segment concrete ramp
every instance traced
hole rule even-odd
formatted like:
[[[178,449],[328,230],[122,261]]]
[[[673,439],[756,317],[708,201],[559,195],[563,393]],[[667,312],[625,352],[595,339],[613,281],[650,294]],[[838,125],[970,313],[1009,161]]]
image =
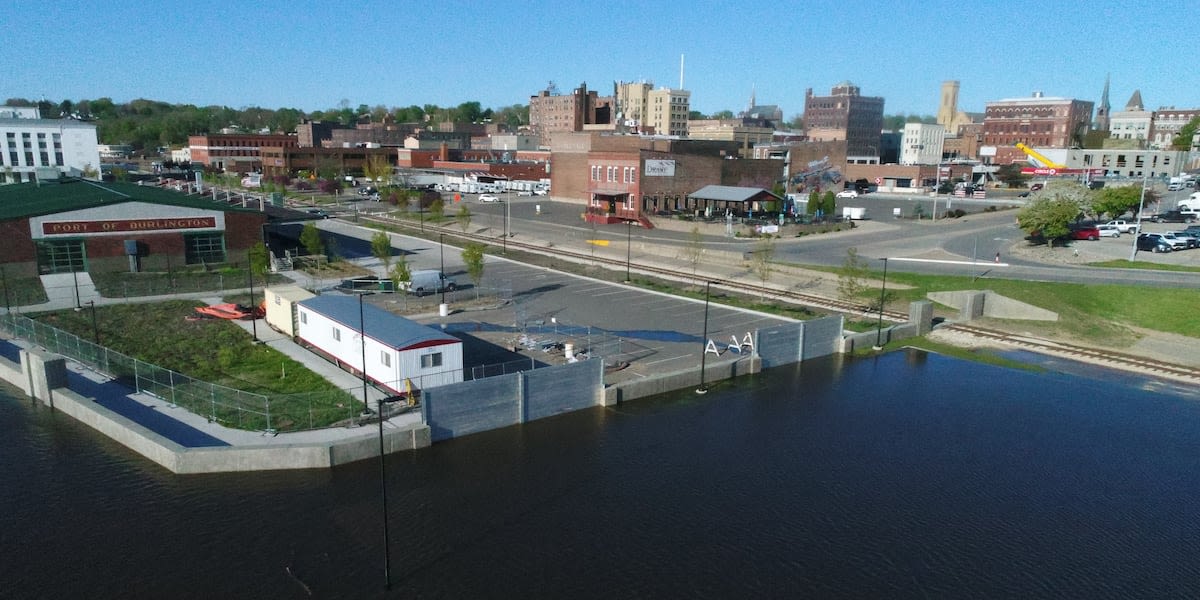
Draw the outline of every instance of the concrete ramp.
[[[64,306],[75,307],[87,302],[101,299],[88,272],[50,274],[39,276],[45,289],[50,304],[54,306]]]
[[[927,295],[932,301],[960,310],[960,320],[969,320],[980,317],[1007,319],[1049,321],[1057,321],[1059,317],[1057,313],[999,295],[990,290],[961,290],[946,292],[932,292]]]

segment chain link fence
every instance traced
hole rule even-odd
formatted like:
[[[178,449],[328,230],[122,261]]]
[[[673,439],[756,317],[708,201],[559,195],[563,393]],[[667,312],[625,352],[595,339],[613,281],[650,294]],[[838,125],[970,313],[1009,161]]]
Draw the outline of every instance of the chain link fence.
[[[36,320],[9,313],[0,322],[6,334],[19,338],[80,363],[93,370],[104,374],[141,393],[147,393],[211,421],[234,428],[253,431],[296,431],[355,423],[362,412],[361,402],[353,399],[352,390],[335,390],[302,394],[268,395],[240,390],[208,382],[125,355]]]

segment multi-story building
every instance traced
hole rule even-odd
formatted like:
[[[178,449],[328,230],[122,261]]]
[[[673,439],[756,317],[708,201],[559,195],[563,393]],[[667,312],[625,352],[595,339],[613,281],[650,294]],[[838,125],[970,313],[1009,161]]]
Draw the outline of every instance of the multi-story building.
[[[715,119],[689,120],[687,127],[688,137],[692,139],[737,142],[739,149],[739,155],[745,158],[750,158],[753,153],[753,147],[758,144],[769,144],[773,142],[774,130],[766,121],[749,118],[735,118],[733,119]]]
[[[624,130],[640,133],[685,137],[688,135],[688,116],[690,112],[690,92],[686,90],[666,88],[654,88],[652,82],[618,82],[615,86],[615,97],[614,102],[618,121],[617,126]]]
[[[977,159],[979,155],[979,149],[982,143],[982,123],[968,123],[959,126],[952,135],[947,135],[943,141],[943,157],[950,160],[961,159]]]
[[[1080,145],[1092,121],[1093,102],[1059,97],[1046,97],[1039,91],[1028,97],[1004,99],[987,103],[983,123],[983,142],[982,155],[998,164],[1026,161],[1026,155],[1014,145],[1020,143],[1031,147],[1064,149]]]
[[[1158,149],[1168,149],[1172,147],[1173,139],[1178,135],[1182,128],[1194,119],[1200,116],[1200,108],[1180,109],[1173,107],[1163,107],[1154,112],[1150,140],[1151,147]]]
[[[1106,148],[1109,141],[1121,142],[1126,141],[1134,142],[1127,147],[1144,147],[1150,138],[1153,119],[1153,113],[1144,109],[1140,90],[1135,90],[1123,110],[1111,114],[1110,118],[1109,137],[1106,141]]]
[[[189,136],[189,144],[193,163],[200,164],[227,171],[242,173],[262,170],[261,149],[265,147],[276,148],[299,148],[297,135],[279,134],[251,134],[233,133],[231,134],[212,134]]]
[[[69,119],[41,119],[37,107],[5,107],[0,116],[0,183],[33,182],[39,169],[48,168],[57,169],[59,173],[78,176],[88,172],[99,173],[100,159],[98,148],[96,128],[95,124]]]
[[[832,141],[845,140],[847,144],[847,163],[878,164],[880,154],[879,146],[883,120],[884,98],[861,96],[859,87],[846,80],[834,86],[829,96],[814,96],[810,87],[805,92],[804,129],[810,141]]]
[[[939,124],[917,123],[906,123],[903,133],[899,164],[904,165],[928,165],[940,163],[943,155],[943,144],[945,136],[945,128]]]
[[[559,95],[551,88],[540,92],[530,98],[529,116],[530,126],[539,137],[541,145],[548,145],[553,134],[558,133],[583,131],[586,125],[609,124],[611,120],[609,109],[611,98],[601,98],[596,91],[589,91],[585,83],[568,95]]]

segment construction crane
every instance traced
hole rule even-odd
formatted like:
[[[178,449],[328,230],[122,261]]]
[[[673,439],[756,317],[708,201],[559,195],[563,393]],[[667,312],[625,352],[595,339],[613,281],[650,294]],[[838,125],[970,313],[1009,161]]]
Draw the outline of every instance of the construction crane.
[[[1040,163],[1042,167],[1053,169],[1067,169],[1066,165],[1052,161],[1037,151],[1019,142],[1014,145],[1023,152],[1030,158]]]

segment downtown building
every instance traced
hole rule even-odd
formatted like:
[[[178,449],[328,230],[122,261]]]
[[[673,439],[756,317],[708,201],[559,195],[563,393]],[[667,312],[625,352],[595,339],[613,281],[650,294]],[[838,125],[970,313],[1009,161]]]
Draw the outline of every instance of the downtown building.
[[[836,141],[846,141],[846,159],[848,164],[879,164],[884,104],[884,98],[862,96],[858,87],[847,80],[834,86],[828,96],[814,96],[811,87],[806,90],[803,123],[808,139],[815,142]]]
[[[1065,149],[1082,146],[1084,137],[1092,122],[1093,102],[1060,97],[1048,97],[1039,92],[1034,92],[1032,96],[999,100],[986,103],[982,131],[983,145],[980,149],[981,159],[986,163],[999,164],[1022,163],[1026,161],[1026,154],[1014,146],[1018,143],[1037,149]]]
[[[96,124],[70,119],[42,119],[37,107],[1,107],[0,115],[0,184],[30,182],[37,180],[39,169],[50,169],[62,175],[79,177],[89,172],[99,173],[100,159]]]

